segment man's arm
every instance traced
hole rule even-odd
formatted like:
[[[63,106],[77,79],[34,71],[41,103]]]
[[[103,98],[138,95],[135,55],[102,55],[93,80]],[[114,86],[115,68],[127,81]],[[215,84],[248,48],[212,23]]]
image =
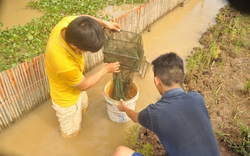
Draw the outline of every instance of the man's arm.
[[[84,76],[83,79],[77,86],[74,87],[81,91],[84,91],[90,88],[98,82],[105,74],[110,73],[118,73],[120,72],[119,67],[120,67],[120,63],[118,62],[114,62],[116,63],[111,63],[107,64],[100,70],[92,75],[86,78]]]
[[[111,30],[120,31],[121,28],[119,24],[111,21],[106,21],[89,15],[77,15],[80,16],[87,16],[92,18],[99,22],[101,25],[101,26]]]
[[[131,120],[136,123],[140,123],[138,122],[138,118],[139,112],[136,112],[128,107],[126,103],[121,99],[120,98],[121,104],[117,106],[119,110],[119,111],[123,112],[127,112],[126,113]]]

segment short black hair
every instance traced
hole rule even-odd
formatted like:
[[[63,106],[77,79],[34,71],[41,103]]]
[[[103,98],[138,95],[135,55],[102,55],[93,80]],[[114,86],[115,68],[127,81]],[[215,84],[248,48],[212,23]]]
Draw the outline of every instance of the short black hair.
[[[82,17],[78,17],[71,22],[66,29],[65,36],[66,41],[68,44],[72,44],[76,46],[78,48],[85,51],[95,52],[99,51],[102,47],[104,43],[104,33],[102,28],[99,22],[98,22],[94,19],[90,17],[84,16],[80,16]]]
[[[159,57],[152,61],[153,67],[154,76],[158,76],[162,82],[165,86],[171,86],[174,84],[182,84],[184,77],[184,72],[183,61],[176,53],[172,52],[164,54],[163,54],[159,56]]]

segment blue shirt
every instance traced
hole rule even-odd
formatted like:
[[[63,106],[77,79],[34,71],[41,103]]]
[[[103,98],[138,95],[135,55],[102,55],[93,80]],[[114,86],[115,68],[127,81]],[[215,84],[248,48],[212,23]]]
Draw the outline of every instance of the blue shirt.
[[[157,135],[161,142],[167,152],[168,156],[219,156],[220,154],[218,146],[211,124],[206,106],[203,97],[197,92],[193,91],[187,92],[189,93],[184,92],[182,88],[174,88],[164,93],[159,101],[154,104],[151,104],[146,108],[139,113],[138,118],[138,122],[143,126],[151,130]]]

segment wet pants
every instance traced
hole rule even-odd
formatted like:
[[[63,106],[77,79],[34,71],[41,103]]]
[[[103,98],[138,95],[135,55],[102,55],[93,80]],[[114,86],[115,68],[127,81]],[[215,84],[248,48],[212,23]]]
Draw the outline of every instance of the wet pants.
[[[78,101],[73,105],[69,107],[63,108],[65,107],[60,107],[60,106],[56,104],[52,101],[53,105],[52,106],[56,111],[56,115],[58,118],[60,125],[60,129],[63,137],[66,138],[70,138],[78,135],[79,132],[81,128],[82,114],[82,112],[86,111],[89,105],[88,102],[88,97],[86,91],[82,91],[80,95]]]

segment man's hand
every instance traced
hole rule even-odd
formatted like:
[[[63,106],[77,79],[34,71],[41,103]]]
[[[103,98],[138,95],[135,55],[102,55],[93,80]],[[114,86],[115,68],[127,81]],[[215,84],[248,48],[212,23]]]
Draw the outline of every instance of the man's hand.
[[[118,62],[113,62],[115,63],[110,63],[104,66],[105,70],[106,68],[107,73],[119,73],[120,71],[119,66],[120,68],[120,63]]]
[[[120,68],[120,63],[118,62],[114,62],[116,63],[110,63],[106,65],[97,72],[93,74],[86,78],[83,75],[83,80],[78,85],[74,86],[76,88],[81,91],[84,91],[88,89],[97,83],[105,74],[110,73],[119,73],[120,71],[119,66]]]
[[[116,107],[120,110],[119,111],[123,112],[127,112],[125,113],[127,114],[129,118],[131,118],[132,121],[136,123],[138,123],[138,114],[140,113],[133,111],[135,110],[130,109],[127,105],[123,100],[124,99],[120,99],[121,104]]]
[[[119,24],[111,21],[107,21],[97,18],[93,16],[88,15],[84,14],[86,15],[78,15],[79,17],[82,16],[87,16],[92,18],[98,21],[101,25],[101,26],[111,30],[115,30],[115,31],[119,32],[121,28]]]
[[[120,99],[121,104],[116,107],[120,110],[118,111],[125,112],[125,108],[127,107],[126,103],[122,100],[124,99]]]
[[[108,29],[117,31],[118,32],[119,32],[121,28],[119,24],[111,21],[110,22],[106,21],[105,23],[105,27]]]

